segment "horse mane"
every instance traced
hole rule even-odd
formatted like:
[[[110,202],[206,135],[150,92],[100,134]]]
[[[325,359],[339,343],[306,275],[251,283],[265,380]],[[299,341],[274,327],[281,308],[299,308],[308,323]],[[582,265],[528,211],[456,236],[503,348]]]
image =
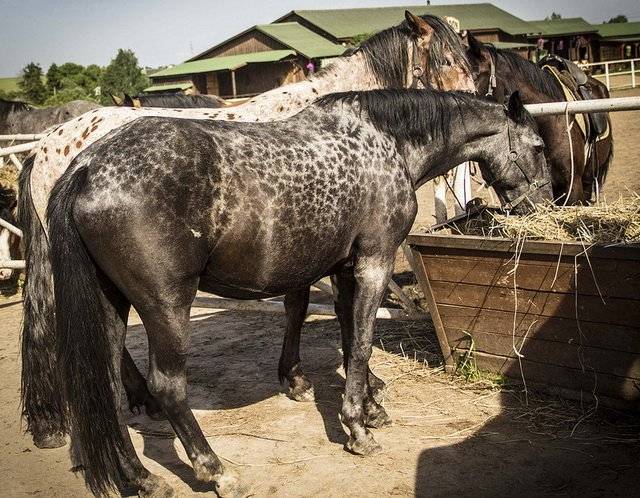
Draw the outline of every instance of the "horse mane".
[[[404,21],[398,25],[382,30],[362,42],[360,46],[344,54],[350,55],[356,52],[362,53],[367,67],[371,70],[382,85],[387,88],[403,88],[407,86],[407,77],[410,65],[408,49],[408,41],[413,35],[408,23]],[[434,29],[434,33],[429,50],[429,74],[437,74],[443,64],[445,49],[451,51],[455,63],[470,72],[467,58],[459,37],[451,27],[443,20],[435,16],[425,15],[420,17]],[[317,74],[321,75],[325,69],[321,69]]]
[[[565,97],[555,78],[541,68],[536,64],[523,58],[513,51],[497,48],[493,45],[488,43],[483,43],[474,38],[470,34],[470,46],[475,43],[476,45],[489,51],[494,60],[497,67],[499,67],[499,62],[502,61],[509,67],[510,71],[516,74],[520,74],[537,90],[557,100],[565,100]]]
[[[167,92],[165,93],[141,95],[134,97],[140,100],[142,106],[153,107],[193,108],[216,108],[224,106],[224,101],[218,97],[203,95],[187,95],[179,93],[171,93]]]
[[[315,103],[323,109],[338,103],[354,105],[367,115],[372,124],[381,132],[392,136],[400,143],[421,143],[434,140],[448,143],[451,137],[451,125],[457,118],[462,120],[463,107],[478,110],[480,103],[496,105],[465,92],[446,92],[418,89],[387,89],[383,90],[354,91],[329,94],[318,99]]]
[[[0,98],[0,119],[6,118],[10,113],[15,112],[19,112],[28,111],[32,109],[30,105],[24,102],[20,101],[13,101],[7,100]]]

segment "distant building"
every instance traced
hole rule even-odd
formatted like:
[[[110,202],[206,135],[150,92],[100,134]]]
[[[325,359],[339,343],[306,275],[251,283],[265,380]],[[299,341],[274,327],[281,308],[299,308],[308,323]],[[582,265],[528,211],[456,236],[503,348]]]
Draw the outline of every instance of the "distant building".
[[[598,30],[599,38],[596,43],[599,61],[628,59],[631,58],[640,58],[640,22],[629,22],[625,23],[610,23],[593,25]]]
[[[536,53],[540,56],[539,52],[555,54],[570,60],[584,62],[593,62],[595,58],[595,51],[594,42],[598,36],[598,29],[582,18],[573,18],[533,21],[529,22],[530,27],[529,40],[536,45]]]

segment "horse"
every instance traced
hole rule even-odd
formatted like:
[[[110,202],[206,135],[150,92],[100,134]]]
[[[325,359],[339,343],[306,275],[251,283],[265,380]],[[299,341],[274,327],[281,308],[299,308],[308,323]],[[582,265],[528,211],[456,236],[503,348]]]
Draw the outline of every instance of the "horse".
[[[44,215],[51,188],[78,154],[106,134],[142,116],[160,116],[190,119],[256,122],[279,120],[300,111],[321,95],[342,90],[419,87],[431,84],[443,89],[473,90],[474,86],[459,37],[445,21],[433,16],[417,17],[406,11],[406,20],[399,25],[382,31],[366,40],[360,47],[303,81],[266,92],[237,107],[226,109],[164,109],[107,107],[93,111],[59,127],[41,140],[35,154],[26,161],[20,179],[19,219],[23,228],[27,276],[23,290],[22,377],[22,395],[23,414],[36,446],[43,448],[59,447],[65,443],[64,407],[57,382],[57,369],[53,345],[55,336],[53,295]],[[289,394],[293,399],[304,400],[313,397],[313,388],[300,366],[298,337],[306,314],[309,290],[295,290],[285,296],[287,315],[286,333],[278,371],[280,379],[289,381]],[[148,415],[155,416],[161,411],[147,390],[147,384],[125,348],[124,355],[123,379],[131,408],[138,411],[143,406]],[[384,384],[372,374],[373,384],[381,388]]]
[[[56,312],[56,344],[74,442],[87,486],[95,495],[105,495],[123,480],[137,487],[141,496],[168,493],[168,484],[144,469],[133,448],[127,427],[119,416],[120,372],[128,312],[132,305],[139,314],[148,336],[150,363],[148,385],[182,442],[198,480],[214,483],[219,496],[237,496],[242,486],[214,454],[187,404],[186,359],[190,311],[197,289],[240,300],[273,297],[303,288],[330,274],[337,291],[337,310],[345,345],[346,383],[341,415],[350,434],[345,449],[364,456],[381,450],[368,427],[379,428],[391,423],[385,409],[374,400],[367,379],[375,316],[392,273],[396,251],[409,232],[417,212],[415,188],[465,161],[480,160],[483,176],[491,180],[500,198],[517,213],[529,212],[532,204],[552,199],[551,183],[543,152],[544,146],[516,91],[507,107],[466,94],[411,89],[350,92],[326,95],[292,118],[274,122],[250,123],[146,117],[134,121],[107,136],[78,156],[55,185],[47,211]]]
[[[0,184],[0,217],[1,219],[14,225],[16,224],[15,215],[17,204],[17,198],[15,189]],[[19,254],[19,238],[6,227],[0,225],[0,261],[7,261],[12,259],[12,255]],[[5,268],[0,268],[0,281],[6,281],[12,278],[14,270]]]
[[[602,189],[613,155],[613,138],[611,130],[611,122],[607,113],[608,133],[605,138],[595,140],[584,134],[578,126],[573,125],[570,140],[566,130],[567,125],[565,116],[539,116],[535,118],[546,145],[545,152],[552,174],[554,194],[557,203],[564,205],[583,204],[592,200],[593,192]],[[533,63],[508,50],[498,49],[489,44],[483,44],[471,35],[466,35],[467,55],[473,70],[475,82],[479,93],[490,96],[500,103],[515,90],[519,90],[525,104],[559,101],[566,101],[567,98],[560,83],[552,74]],[[609,98],[610,95],[605,85],[593,77],[589,77],[587,85],[596,98]]]
[[[153,107],[176,108],[217,108],[229,106],[225,100],[215,95],[186,95],[181,93],[169,92],[144,94],[131,97],[127,94],[122,98],[112,95],[111,98],[116,106],[125,107]]]
[[[66,122],[89,111],[101,107],[94,102],[79,100],[75,100],[59,106],[46,108],[36,108],[22,102],[9,101],[0,99],[0,134],[34,134],[43,132],[52,127]]]

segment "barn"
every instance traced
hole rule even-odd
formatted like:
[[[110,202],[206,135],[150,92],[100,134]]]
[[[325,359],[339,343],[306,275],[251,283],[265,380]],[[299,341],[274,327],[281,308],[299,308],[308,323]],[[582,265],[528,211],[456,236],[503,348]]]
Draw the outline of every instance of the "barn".
[[[593,62],[596,55],[594,43],[598,37],[598,29],[579,16],[575,18],[549,19],[530,22],[531,30],[529,37],[530,41],[536,44],[538,48],[546,53],[555,54],[567,59],[584,62]]]
[[[640,22],[629,22],[625,23],[607,23],[593,26],[598,30],[599,38],[596,42],[600,61],[636,58],[640,58]]]

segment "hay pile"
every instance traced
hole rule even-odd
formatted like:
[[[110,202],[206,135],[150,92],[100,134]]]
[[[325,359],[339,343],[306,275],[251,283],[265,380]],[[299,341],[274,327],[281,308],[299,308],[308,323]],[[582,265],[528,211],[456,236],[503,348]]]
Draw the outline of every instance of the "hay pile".
[[[481,216],[458,223],[455,228],[462,234],[517,239],[564,241],[576,241],[588,244],[631,244],[640,243],[640,194],[629,198],[622,198],[612,203],[602,203],[590,206],[580,206],[560,207],[552,205],[539,205],[534,213],[524,216],[506,215],[485,210]]]

